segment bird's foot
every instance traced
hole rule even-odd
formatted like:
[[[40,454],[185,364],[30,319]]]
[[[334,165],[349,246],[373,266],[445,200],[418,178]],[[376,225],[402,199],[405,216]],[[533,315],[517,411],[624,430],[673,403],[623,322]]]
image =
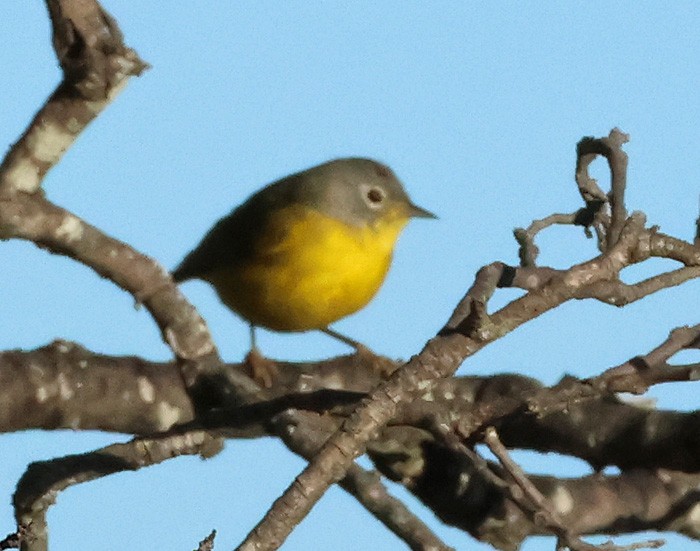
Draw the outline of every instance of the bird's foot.
[[[270,388],[277,377],[278,373],[276,362],[264,357],[257,348],[252,348],[246,356],[242,366],[243,370],[259,385],[264,388]]]
[[[358,342],[356,346],[354,346],[355,350],[354,356],[356,361],[369,365],[375,373],[377,373],[382,380],[386,380],[396,370],[400,364],[382,355],[375,353],[368,347]]]

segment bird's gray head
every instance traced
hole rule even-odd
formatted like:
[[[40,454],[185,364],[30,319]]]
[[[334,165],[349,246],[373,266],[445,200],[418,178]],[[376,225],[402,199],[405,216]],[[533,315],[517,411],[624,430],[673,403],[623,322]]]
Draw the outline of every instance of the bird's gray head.
[[[344,158],[331,161],[312,168],[298,174],[297,184],[302,188],[302,201],[334,218],[355,226],[371,225],[379,219],[389,216],[404,218],[417,217],[436,218],[432,213],[413,204],[404,189],[401,183],[390,168],[374,160],[363,158]]]

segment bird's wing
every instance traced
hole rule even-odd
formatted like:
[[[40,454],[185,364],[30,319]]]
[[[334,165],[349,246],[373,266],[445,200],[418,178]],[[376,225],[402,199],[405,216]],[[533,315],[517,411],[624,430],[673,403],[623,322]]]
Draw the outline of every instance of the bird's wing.
[[[294,175],[275,182],[275,193],[258,192],[224,218],[218,221],[202,240],[200,244],[188,254],[172,274],[175,281],[182,281],[193,278],[206,278],[206,275],[223,268],[235,266],[251,259],[261,246],[267,250],[274,250],[276,242],[282,241],[285,236],[275,224],[270,225],[270,221],[279,210],[298,201],[299,187],[296,183],[297,176]]]
[[[250,203],[245,203],[217,222],[205,236],[197,247],[190,252],[173,272],[173,278],[177,281],[182,281],[193,278],[203,278],[208,274],[221,268],[233,265],[244,261],[252,255],[255,245],[255,235],[263,230],[264,223],[264,217],[255,212],[255,208],[251,208]]]

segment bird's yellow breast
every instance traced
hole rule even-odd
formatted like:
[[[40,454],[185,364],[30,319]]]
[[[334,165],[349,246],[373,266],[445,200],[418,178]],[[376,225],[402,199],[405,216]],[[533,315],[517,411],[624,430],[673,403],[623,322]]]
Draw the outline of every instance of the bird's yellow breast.
[[[252,248],[250,258],[218,270],[206,277],[216,289],[223,302],[252,324],[280,331],[301,331],[324,328],[333,322],[358,310],[367,304],[379,289],[389,268],[395,243],[408,218],[401,213],[390,213],[371,225],[355,227],[326,216],[308,207],[294,205],[274,213]]]

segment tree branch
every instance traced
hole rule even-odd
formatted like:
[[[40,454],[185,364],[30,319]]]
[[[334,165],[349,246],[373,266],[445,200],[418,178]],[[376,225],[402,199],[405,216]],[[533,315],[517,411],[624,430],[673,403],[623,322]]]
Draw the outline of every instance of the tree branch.
[[[222,377],[218,353],[204,321],[179,292],[168,274],[158,263],[123,243],[106,235],[68,211],[56,206],[44,198],[40,186],[48,170],[57,163],[87,125],[110,103],[132,75],[139,75],[147,66],[133,50],[125,46],[116,22],[93,0],[47,0],[53,31],[54,46],[64,73],[63,80],[37,114],[25,133],[11,149],[0,166],[0,239],[21,238],[81,262],[127,291],[144,304],[158,324],[164,340],[178,357],[180,372],[197,407],[208,407],[211,401],[231,400],[244,401],[247,395],[256,393],[259,389],[251,379],[237,372],[232,380]]]
[[[28,551],[48,551],[48,529],[46,523],[46,515],[48,508],[54,503],[58,493],[74,485],[126,470],[134,471],[182,455],[199,455],[207,457],[219,452],[223,443],[202,430],[188,433],[148,438],[138,438],[124,444],[114,444],[86,454],[72,455],[48,461],[38,462],[31,464],[18,483],[13,499],[13,504],[21,538],[21,549]]]

